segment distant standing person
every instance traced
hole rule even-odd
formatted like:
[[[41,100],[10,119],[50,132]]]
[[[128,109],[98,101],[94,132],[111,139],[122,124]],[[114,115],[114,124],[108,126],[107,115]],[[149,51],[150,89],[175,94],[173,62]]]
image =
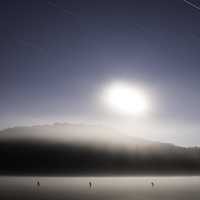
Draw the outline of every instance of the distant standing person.
[[[91,190],[92,187],[92,182],[89,182],[89,186]]]
[[[156,186],[155,185],[154,182],[151,182],[152,187]]]
[[[37,186],[40,187],[40,183],[41,182],[37,181]]]

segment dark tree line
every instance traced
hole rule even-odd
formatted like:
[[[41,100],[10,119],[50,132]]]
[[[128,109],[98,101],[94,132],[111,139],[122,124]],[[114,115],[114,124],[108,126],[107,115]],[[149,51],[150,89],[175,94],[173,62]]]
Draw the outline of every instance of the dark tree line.
[[[107,149],[90,145],[71,144],[69,143],[64,144],[45,143],[25,141],[0,141],[0,156],[1,160],[0,165],[0,174],[21,174],[27,175],[31,174],[54,175],[107,175],[152,174],[200,174],[200,148],[185,148],[164,144],[152,146],[147,146],[142,148],[122,149],[117,150]]]

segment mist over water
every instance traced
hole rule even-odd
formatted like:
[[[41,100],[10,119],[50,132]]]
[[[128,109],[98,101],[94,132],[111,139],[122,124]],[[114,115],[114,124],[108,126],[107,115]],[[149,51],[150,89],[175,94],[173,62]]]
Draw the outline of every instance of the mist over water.
[[[199,192],[200,184],[200,176],[172,176],[174,177],[166,176],[161,177],[149,176],[127,177],[22,177],[0,176],[0,199],[18,199],[22,200],[46,199],[44,200],[58,199],[62,200],[67,199],[88,200],[92,199],[97,200],[157,200],[161,199],[164,200],[186,200],[190,199],[195,200],[199,200],[200,196]],[[89,187],[89,182],[92,182],[92,188]],[[40,186],[37,186],[37,181],[40,181]],[[154,186],[151,185],[153,181]]]

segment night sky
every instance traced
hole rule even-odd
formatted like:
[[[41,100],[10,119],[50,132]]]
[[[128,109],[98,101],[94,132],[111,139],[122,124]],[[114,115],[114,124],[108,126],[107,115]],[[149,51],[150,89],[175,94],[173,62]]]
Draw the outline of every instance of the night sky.
[[[177,0],[125,0],[121,1],[113,0],[51,0],[2,0],[0,6],[0,129],[14,126],[50,123],[68,121],[74,122],[106,124],[123,130],[137,136],[155,140],[170,142],[182,145],[200,145],[200,53],[200,1],[194,0],[189,1]],[[146,90],[151,98],[152,104],[151,113],[146,117],[142,118],[122,116],[108,111],[101,103],[100,97],[103,88],[115,81],[121,81],[129,84],[138,85]]]

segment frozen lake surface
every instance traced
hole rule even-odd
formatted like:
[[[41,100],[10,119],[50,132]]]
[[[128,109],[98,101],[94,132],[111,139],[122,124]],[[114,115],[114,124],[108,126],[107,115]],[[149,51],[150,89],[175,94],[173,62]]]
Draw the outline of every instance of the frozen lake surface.
[[[26,177],[0,176],[0,199],[4,200],[11,199],[27,200],[38,199],[49,200],[53,199],[57,200],[92,200],[90,199],[99,200],[156,200],[160,199],[165,200],[200,200],[200,176],[176,177],[156,177],[152,176],[142,177]],[[89,182],[92,181],[92,188],[89,187]],[[40,181],[40,186],[37,186],[37,181]],[[155,184],[152,188],[152,182]]]

